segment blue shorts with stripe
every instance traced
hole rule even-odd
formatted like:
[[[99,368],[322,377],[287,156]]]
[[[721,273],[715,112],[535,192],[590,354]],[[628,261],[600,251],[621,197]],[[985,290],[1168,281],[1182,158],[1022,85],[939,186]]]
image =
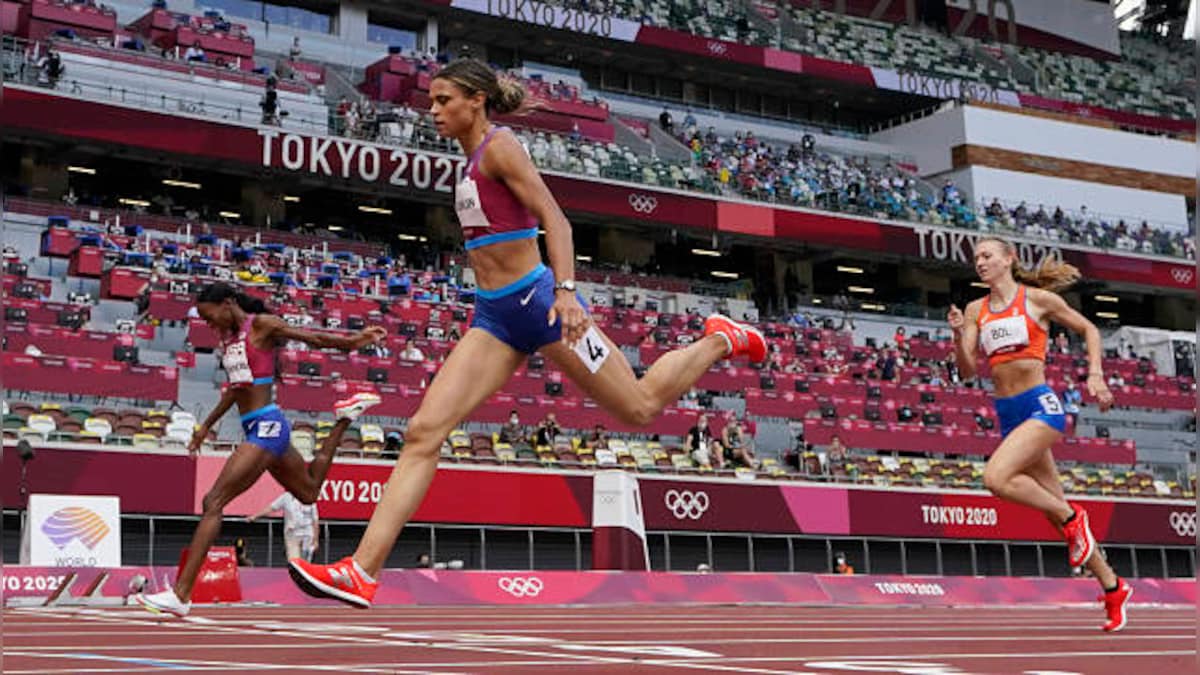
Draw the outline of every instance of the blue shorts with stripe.
[[[275,404],[271,404],[245,414],[241,416],[241,422],[246,442],[259,446],[277,458],[283,456],[288,450],[290,446],[290,425],[283,413]]]
[[[475,311],[471,326],[481,328],[519,352],[526,354],[532,354],[542,347],[562,338],[561,319],[557,319],[553,325],[547,325],[547,316],[555,300],[555,278],[552,270],[540,263],[536,268],[518,280],[506,286],[492,290],[477,289]],[[577,292],[577,298],[586,311],[588,306]]]
[[[1066,428],[1066,418],[1064,408],[1056,393],[1047,384],[1041,384],[1014,396],[996,399],[994,403],[1000,423],[1002,436],[1006,437],[1011,431],[1029,419],[1036,419],[1060,432],[1064,432]]]

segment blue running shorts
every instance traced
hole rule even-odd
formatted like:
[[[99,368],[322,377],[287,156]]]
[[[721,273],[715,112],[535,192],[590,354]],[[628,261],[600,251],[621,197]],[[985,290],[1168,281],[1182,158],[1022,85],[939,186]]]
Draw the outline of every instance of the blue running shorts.
[[[475,312],[470,326],[481,328],[519,352],[526,354],[531,354],[546,345],[562,339],[561,317],[552,325],[547,325],[547,315],[555,300],[555,278],[552,270],[541,263],[536,268],[518,280],[506,286],[492,290],[477,289],[476,294]],[[589,306],[577,292],[577,299],[587,312]]]
[[[1011,397],[995,399],[994,405],[999,418],[1002,436],[1006,437],[1012,430],[1027,420],[1036,419],[1062,433],[1066,428],[1066,418],[1063,406],[1055,392],[1047,384],[1042,384]]]
[[[275,404],[270,404],[241,416],[241,422],[246,442],[259,446],[277,458],[283,456],[288,450],[290,446],[290,425],[283,413]]]

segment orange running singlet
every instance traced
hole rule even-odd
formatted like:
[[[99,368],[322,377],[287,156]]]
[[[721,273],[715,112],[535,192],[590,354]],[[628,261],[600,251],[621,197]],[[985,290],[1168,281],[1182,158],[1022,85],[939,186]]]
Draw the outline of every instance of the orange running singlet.
[[[1027,287],[1019,284],[1017,292],[1009,306],[999,311],[993,311],[990,306],[991,296],[987,297],[981,307],[977,323],[980,335],[980,342],[991,366],[1019,359],[1030,359],[1045,360],[1048,334],[1027,312]]]

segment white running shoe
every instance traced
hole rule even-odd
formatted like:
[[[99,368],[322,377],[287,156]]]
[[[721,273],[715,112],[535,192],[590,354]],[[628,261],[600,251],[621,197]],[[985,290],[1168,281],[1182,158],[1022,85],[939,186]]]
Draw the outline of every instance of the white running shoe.
[[[180,618],[185,617],[189,614],[191,606],[190,602],[185,603],[180,600],[173,589],[167,590],[149,595],[141,594],[135,595],[135,600],[146,609],[153,612],[163,614],[170,614]]]
[[[335,402],[334,412],[337,419],[347,419],[354,421],[368,409],[382,402],[381,397],[377,394],[370,392],[359,392],[348,398]]]

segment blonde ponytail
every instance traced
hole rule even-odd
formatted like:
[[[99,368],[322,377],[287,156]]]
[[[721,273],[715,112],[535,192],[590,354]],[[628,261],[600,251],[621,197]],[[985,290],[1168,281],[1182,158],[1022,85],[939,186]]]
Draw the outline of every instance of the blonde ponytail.
[[[976,244],[990,241],[998,243],[1008,255],[1014,256],[1011,271],[1014,279],[1020,283],[1052,292],[1059,293],[1071,287],[1082,278],[1082,274],[1077,267],[1058,259],[1049,257],[1044,258],[1036,269],[1028,270],[1021,265],[1016,248],[1010,241],[997,237],[989,236],[980,239]]]
[[[1046,257],[1036,269],[1031,271],[1023,268],[1018,261],[1014,261],[1013,270],[1014,278],[1021,283],[1049,291],[1059,293],[1069,288],[1079,281],[1082,276],[1077,267],[1057,259]]]

